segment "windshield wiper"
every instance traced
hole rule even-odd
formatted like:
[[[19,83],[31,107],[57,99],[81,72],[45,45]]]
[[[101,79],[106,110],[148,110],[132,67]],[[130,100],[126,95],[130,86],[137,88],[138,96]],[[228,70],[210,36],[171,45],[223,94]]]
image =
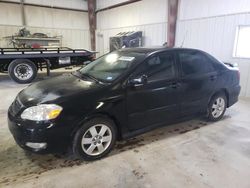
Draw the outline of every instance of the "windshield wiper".
[[[77,76],[77,77],[82,79],[83,77],[93,80],[98,83],[103,84],[105,83],[99,80],[93,76],[85,73],[82,73],[78,70],[77,70],[71,74],[73,74],[73,75]]]
[[[77,71],[71,72],[71,74],[79,78],[81,78],[81,74],[80,74],[79,70],[75,70]]]
[[[100,83],[100,80],[99,80],[93,76],[90,75],[85,73],[81,73],[81,75],[89,78],[99,83]]]
[[[75,70],[77,71],[70,73],[77,77],[81,79],[83,79],[83,77],[90,79],[100,84],[107,84],[107,82],[104,82],[91,75],[85,73],[81,73],[79,70]]]

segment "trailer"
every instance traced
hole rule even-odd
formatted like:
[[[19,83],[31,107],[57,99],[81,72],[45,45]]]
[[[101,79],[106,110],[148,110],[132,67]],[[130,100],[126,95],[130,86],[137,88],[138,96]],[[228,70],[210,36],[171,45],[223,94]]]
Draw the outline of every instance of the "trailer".
[[[95,52],[93,52],[83,49],[72,49],[65,47],[60,48],[52,48],[54,49],[46,48],[38,48],[40,49],[32,48],[0,48],[0,72],[9,74],[10,78],[14,80],[15,82],[23,84],[32,82],[36,77],[38,70],[43,70],[45,67],[49,76],[51,70],[55,69],[69,66],[74,65],[84,65],[84,63],[88,62],[93,60],[95,56]]]

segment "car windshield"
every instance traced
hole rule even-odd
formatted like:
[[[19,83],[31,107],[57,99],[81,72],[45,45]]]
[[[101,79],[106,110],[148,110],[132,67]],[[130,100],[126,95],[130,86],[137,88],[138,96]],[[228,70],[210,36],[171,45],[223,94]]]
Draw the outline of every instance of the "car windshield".
[[[102,82],[106,82],[111,83],[129,69],[133,62],[134,62],[145,55],[144,54],[138,53],[124,53],[117,51],[119,52],[113,52],[103,56],[97,59],[81,69],[79,71],[83,76],[87,76]]]

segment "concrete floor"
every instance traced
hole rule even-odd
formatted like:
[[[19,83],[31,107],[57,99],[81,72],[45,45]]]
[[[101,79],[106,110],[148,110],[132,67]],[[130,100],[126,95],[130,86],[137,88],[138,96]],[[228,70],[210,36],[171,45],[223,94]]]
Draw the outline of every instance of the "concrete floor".
[[[127,187],[131,188],[136,187],[193,187],[231,187],[250,188],[250,182],[250,100],[242,99],[235,105],[227,110],[224,119],[219,122],[213,123],[208,123],[201,119],[197,119],[161,128],[154,131],[129,140],[117,143],[116,147],[112,153],[104,159],[92,162],[84,162],[74,159],[71,154],[45,155],[41,155],[29,154],[25,152],[16,145],[7,127],[6,113],[9,106],[18,92],[26,86],[24,85],[19,85],[9,80],[8,76],[0,74],[0,97],[1,101],[0,106],[0,187],[56,187],[60,188],[67,187]],[[61,74],[64,68],[51,75]]]

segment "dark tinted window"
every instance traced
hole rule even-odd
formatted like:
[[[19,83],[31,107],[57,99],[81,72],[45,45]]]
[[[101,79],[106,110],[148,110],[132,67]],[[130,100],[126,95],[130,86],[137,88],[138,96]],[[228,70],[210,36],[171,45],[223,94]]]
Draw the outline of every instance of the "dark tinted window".
[[[173,78],[175,75],[174,58],[172,54],[168,53],[162,53],[153,57],[152,57],[141,65],[136,72],[136,75],[139,76],[145,74],[148,78],[149,81],[155,80],[159,80],[169,78]]]
[[[203,54],[202,53],[193,51],[194,52],[188,51],[186,52],[182,51],[184,52],[179,52],[179,59],[182,66],[182,75],[202,74],[215,71],[213,64],[209,58]]]

